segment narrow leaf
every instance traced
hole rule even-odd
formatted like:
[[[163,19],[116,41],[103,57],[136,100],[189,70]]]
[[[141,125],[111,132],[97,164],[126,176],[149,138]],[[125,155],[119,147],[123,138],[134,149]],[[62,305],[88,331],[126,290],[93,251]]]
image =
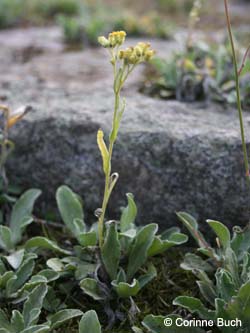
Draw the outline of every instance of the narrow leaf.
[[[18,269],[21,264],[23,260],[24,254],[24,250],[22,249],[20,250],[19,250],[15,252],[10,255],[5,257],[8,262],[15,270]]]
[[[186,296],[178,296],[173,302],[173,304],[176,305],[181,306],[187,309],[192,313],[197,313],[201,318],[205,319],[209,319],[213,320],[214,318],[214,311],[208,310],[200,300],[200,299],[192,297]]]
[[[25,247],[26,249],[33,248],[37,247],[38,248],[48,249],[54,251],[65,254],[70,254],[70,252],[63,249],[58,246],[55,242],[48,239],[44,237],[38,236],[32,238],[25,243]]]
[[[140,290],[141,289],[152,280],[157,276],[157,272],[155,266],[152,264],[150,264],[148,269],[147,273],[139,277],[138,280],[140,286]]]
[[[24,320],[22,315],[19,311],[15,310],[13,310],[11,320],[12,331],[13,329],[15,332],[19,332],[24,329]]]
[[[30,258],[25,260],[16,272],[14,276],[7,282],[6,289],[7,295],[9,296],[13,293],[17,292],[29,278],[31,276],[34,269],[35,264],[33,258]]]
[[[41,195],[41,191],[37,189],[31,189],[27,191],[26,191],[18,200],[14,206],[11,214],[10,223],[10,228],[13,234],[13,241],[16,243],[21,240],[22,232],[23,227],[25,223],[23,221],[27,219],[30,221],[31,216],[32,218],[32,213],[35,201]]]
[[[107,228],[106,235],[104,242],[104,244],[101,250],[102,260],[104,264],[105,268],[111,279],[112,281],[116,278],[120,260],[121,254],[121,248],[118,236],[117,227],[116,222],[112,222],[107,224]]]
[[[83,209],[78,197],[70,188],[64,185],[60,187],[57,191],[56,196],[57,204],[63,221],[67,227],[75,237],[78,237],[79,233],[83,233],[85,231],[84,216]]]
[[[158,254],[160,254],[164,252],[168,249],[176,245],[179,245],[184,243],[187,242],[188,238],[185,234],[179,233],[175,233],[171,235],[170,235],[168,239],[161,239],[161,237],[160,236],[156,236],[148,252],[148,256],[154,256]]]
[[[13,249],[14,245],[12,241],[12,239],[11,230],[6,226],[0,225],[0,248],[4,249],[2,250],[11,251],[9,250]]]
[[[146,262],[148,250],[152,244],[153,240],[158,228],[158,224],[149,224],[141,229],[138,233],[134,241],[129,255],[128,264],[127,276],[128,280],[129,281],[143,264]]]
[[[7,316],[4,311],[0,309],[0,327],[4,329],[6,329],[7,332],[11,329],[11,325],[10,324]]]
[[[42,284],[38,286],[30,293],[28,298],[24,304],[23,311],[23,315],[25,326],[26,327],[36,324],[38,320],[42,306],[43,306],[43,302],[48,290],[48,288],[46,284]]]
[[[97,133],[97,142],[99,149],[100,150],[103,162],[103,168],[104,174],[106,174],[107,176],[109,169],[109,154],[108,150],[104,141],[104,134],[102,130],[100,128]]]
[[[120,225],[121,231],[122,233],[126,231],[131,228],[131,224],[133,224],[137,215],[137,209],[136,205],[134,201],[134,196],[130,193],[128,193],[126,194],[128,202],[128,206],[123,209],[120,221]]]
[[[45,325],[35,325],[30,327],[29,327],[20,332],[21,333],[44,333],[51,332],[50,329],[50,327]]]
[[[64,322],[76,317],[80,316],[83,314],[82,311],[74,309],[65,309],[63,310],[62,310],[49,317],[50,327],[51,330],[55,329],[61,326]]]
[[[101,300],[104,298],[96,280],[94,279],[89,278],[85,278],[80,282],[80,286],[83,291],[88,295],[92,297],[93,299],[97,300]]]
[[[190,215],[184,212],[181,212],[177,213],[177,215],[180,220],[189,231],[200,247],[205,247],[206,244],[207,246],[207,242],[206,242],[204,237],[200,231],[198,229],[198,224],[196,220]]]
[[[207,222],[214,231],[219,239],[220,242],[223,248],[226,249],[229,247],[230,247],[230,243],[231,239],[230,233],[227,227],[220,222],[212,220],[207,220]]]

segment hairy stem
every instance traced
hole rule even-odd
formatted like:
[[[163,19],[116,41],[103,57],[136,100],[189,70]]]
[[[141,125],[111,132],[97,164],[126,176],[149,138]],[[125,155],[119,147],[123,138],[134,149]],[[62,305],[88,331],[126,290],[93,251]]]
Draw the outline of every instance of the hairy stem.
[[[248,187],[250,190],[250,180],[249,167],[248,156],[245,138],[244,124],[243,119],[242,110],[241,99],[240,90],[239,75],[237,61],[235,48],[231,25],[229,10],[228,5],[228,0],[224,0],[225,10],[226,15],[228,32],[231,46],[234,66],[235,76],[236,91],[237,97],[237,106],[240,125],[241,137],[244,162],[246,177]]]

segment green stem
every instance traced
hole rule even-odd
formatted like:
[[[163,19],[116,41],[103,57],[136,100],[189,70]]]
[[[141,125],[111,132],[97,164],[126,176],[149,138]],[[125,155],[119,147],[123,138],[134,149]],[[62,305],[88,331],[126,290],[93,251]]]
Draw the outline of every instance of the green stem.
[[[228,6],[228,1],[224,0],[225,10],[226,15],[228,32],[231,46],[234,66],[235,76],[236,91],[237,97],[237,106],[240,125],[241,137],[243,154],[244,158],[244,162],[245,170],[246,174],[247,184],[250,190],[250,180],[249,167],[248,156],[245,138],[244,125],[242,111],[241,100],[240,89],[239,76],[237,62],[236,53],[235,49],[234,42],[231,25],[230,16]]]
[[[99,244],[100,248],[103,246],[104,238],[103,240],[104,228],[104,220],[108,203],[111,192],[110,187],[111,166],[113,150],[114,143],[114,139],[112,135],[110,137],[109,147],[108,152],[109,150],[109,156],[108,163],[109,167],[108,171],[105,176],[105,184],[103,200],[102,205],[101,212],[98,223]],[[119,91],[115,91],[115,101],[113,119],[112,130],[112,134],[115,129],[115,124],[117,116],[117,113],[119,109],[120,93],[120,89],[117,90]]]
[[[243,68],[244,70],[246,59],[247,61],[247,57],[250,51],[250,45],[249,45],[245,52],[245,53],[243,57],[242,63],[239,70],[238,71],[238,76],[240,76],[242,72]]]
[[[3,183],[3,192],[5,193],[7,190],[8,186],[8,182],[6,174],[5,165],[7,158],[8,153],[7,149],[8,135],[8,110],[4,110],[4,121],[3,138],[1,151],[0,164],[0,175],[2,179]]]
[[[108,162],[109,168],[105,175],[105,185],[102,206],[101,211],[98,222],[98,226],[99,244],[100,248],[102,248],[104,241],[104,221],[107,208],[110,196],[114,187],[117,177],[113,181],[111,180],[112,176],[112,169],[111,165],[112,159],[113,149],[119,127],[120,120],[121,114],[124,110],[120,110],[120,94],[122,88],[124,84],[128,77],[135,67],[137,65],[127,66],[123,65],[120,73],[117,69],[117,55],[118,49],[117,52],[111,51],[111,56],[113,60],[114,82],[113,88],[115,97],[113,117],[112,124],[112,128],[109,140],[108,157]],[[120,115],[118,112],[120,111]]]

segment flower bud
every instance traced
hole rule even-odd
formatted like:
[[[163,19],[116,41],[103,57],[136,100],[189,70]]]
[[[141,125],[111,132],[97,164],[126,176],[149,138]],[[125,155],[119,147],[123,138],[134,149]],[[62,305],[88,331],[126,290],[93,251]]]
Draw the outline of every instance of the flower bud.
[[[153,50],[148,50],[145,55],[145,61],[150,61],[155,54],[155,51]]]
[[[109,39],[108,39],[111,46],[112,47],[119,46],[123,44],[125,40],[126,34],[126,32],[122,31],[116,31],[109,34]]]
[[[106,37],[102,36],[101,36],[97,38],[99,39],[98,40],[99,44],[106,48],[109,47],[110,47],[110,43],[108,39]]]

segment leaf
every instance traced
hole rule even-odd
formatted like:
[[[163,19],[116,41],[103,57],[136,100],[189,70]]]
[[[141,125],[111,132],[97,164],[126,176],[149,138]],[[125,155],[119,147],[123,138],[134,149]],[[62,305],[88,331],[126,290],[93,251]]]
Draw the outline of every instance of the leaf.
[[[97,315],[95,311],[94,310],[90,310],[84,314],[79,324],[79,333],[101,333],[101,328],[99,320]]]
[[[129,193],[126,194],[128,202],[128,206],[123,209],[120,221],[120,228],[122,233],[126,232],[127,230],[131,229],[131,224],[133,225],[135,221],[135,219],[137,215],[137,208],[135,203],[133,194]]]
[[[84,215],[82,206],[77,195],[68,187],[64,185],[57,190],[56,197],[58,207],[63,221],[67,227],[76,238],[78,237],[79,233],[81,233],[85,232]],[[77,219],[77,225],[75,222]]]
[[[54,314],[57,311],[61,309],[64,305],[61,300],[58,296],[58,290],[54,290],[56,289],[51,286],[48,286],[48,291],[44,300],[43,307],[45,310],[49,312]]]
[[[158,254],[160,254],[164,252],[168,249],[176,245],[180,245],[186,242],[187,242],[188,238],[185,234],[179,233],[174,233],[170,235],[169,235],[168,239],[163,239],[159,236],[156,236],[151,246],[148,251],[148,256],[154,256]]]
[[[164,325],[164,321],[167,317],[168,318],[172,316],[165,317],[161,316],[147,315],[144,319],[142,323],[145,328],[151,333],[174,333],[172,325],[169,327],[168,327]],[[186,333],[186,331],[184,332]]]
[[[20,332],[21,333],[45,333],[50,332],[50,327],[45,325],[36,325],[29,327]]]
[[[28,224],[27,221],[27,218],[30,223],[32,217],[32,213],[35,201],[41,195],[41,191],[37,189],[31,189],[27,191],[18,199],[18,200],[15,204],[12,211],[10,221],[10,228],[12,232],[13,238],[13,242],[16,243],[20,241],[22,236],[23,227]]]
[[[64,265],[59,258],[52,258],[48,260],[47,259],[46,265],[47,263],[47,266],[56,272],[62,272],[64,268]]]
[[[85,293],[90,296],[95,300],[100,300],[104,299],[103,295],[100,289],[96,280],[95,279],[87,278],[86,278],[81,281],[80,282],[80,286],[81,288],[84,292]]]
[[[90,231],[88,232],[87,232],[80,234],[77,238],[81,246],[86,247],[91,246],[95,246],[97,243],[97,236],[96,231]]]
[[[181,268],[185,270],[196,271],[213,271],[213,267],[206,261],[201,258],[201,257],[196,255],[192,253],[187,253],[184,258],[184,260],[181,264]]]
[[[20,238],[17,238],[17,234],[14,233],[16,232],[12,232],[12,237],[13,241],[15,244],[22,240],[22,234],[23,232],[27,227],[29,225],[34,221],[33,216],[27,216],[25,217],[21,220],[20,220],[19,224],[20,230],[19,236],[18,237]]]
[[[164,239],[168,239],[171,235],[176,233],[180,233],[180,228],[176,227],[171,227],[167,229],[161,233],[161,238]]]
[[[40,271],[39,271],[36,276],[40,276],[45,278],[47,282],[48,283],[56,280],[61,276],[58,273],[50,269],[45,269]]]
[[[220,222],[212,220],[207,220],[207,222],[214,231],[219,239],[220,243],[224,249],[228,249],[226,248],[230,247],[231,238],[230,233],[227,227]]]
[[[227,308],[228,304],[223,300],[219,298],[216,298],[215,301],[216,317],[219,318],[230,319],[231,315],[227,313]],[[236,318],[235,316],[234,318]]]
[[[15,110],[9,110],[7,121],[7,125],[8,129],[12,127],[13,126],[25,116],[25,114],[29,112],[32,108],[29,106],[22,106]]]
[[[242,270],[241,274],[241,278],[243,281],[247,281],[248,279],[248,274],[250,270],[250,253],[245,253],[244,258],[243,256]]]
[[[230,301],[230,300],[236,293],[236,287],[233,281],[232,275],[230,273],[223,269],[221,269],[217,271],[215,275],[216,279],[216,284],[218,292],[221,298],[226,301]]]
[[[0,275],[4,274],[6,272],[6,268],[3,262],[1,256],[0,259]]]
[[[43,276],[37,275],[33,275],[28,282],[26,282],[23,286],[18,292],[21,294],[24,292],[28,291],[32,291],[36,286],[41,284],[42,283],[46,283],[48,282],[46,278]]]
[[[107,175],[109,172],[110,167],[109,162],[109,154],[108,150],[104,141],[104,134],[102,130],[100,128],[97,133],[97,142],[99,149],[100,150],[103,162],[103,170],[105,175]]]
[[[137,295],[140,290],[140,285],[138,280],[134,279],[133,280],[131,284],[124,282],[118,282],[115,280],[111,283],[115,290],[118,295],[123,298],[127,298],[132,297]]]
[[[48,239],[44,237],[38,236],[36,237],[34,237],[27,241],[24,246],[26,249],[33,248],[37,247],[38,248],[48,249],[54,251],[64,254],[71,254],[70,252],[63,249],[58,246],[55,242]]]
[[[19,250],[15,252],[10,255],[5,257],[8,262],[15,270],[18,269],[23,260],[24,254],[24,250],[22,249],[20,250]]]
[[[106,233],[103,246],[101,249],[101,254],[103,263],[107,272],[112,280],[116,278],[120,260],[121,254],[121,248],[118,236],[117,227],[116,223],[115,222],[111,222],[106,224]]]
[[[48,289],[47,285],[44,283],[40,285],[39,285],[29,294],[28,298],[24,304],[23,309],[23,315],[25,326],[26,327],[28,327],[37,323],[43,304],[44,299],[47,293]]]
[[[234,229],[234,233],[233,238],[231,242],[231,246],[234,251],[239,259],[243,258],[244,254],[249,251],[250,245],[249,239],[250,237],[250,230],[249,228],[245,228],[243,231],[240,227],[235,226]]]
[[[17,332],[19,332],[24,329],[24,320],[22,315],[19,311],[15,310],[13,310],[11,319],[11,323],[12,331]]]
[[[181,212],[177,213],[177,215],[180,220],[189,231],[192,236],[196,241],[200,247],[204,247],[205,243],[206,245],[207,243],[201,233],[198,229],[198,224],[196,220],[190,215],[184,212]]]
[[[14,276],[14,279],[16,279],[15,275],[13,271],[9,271],[7,272],[6,272],[0,276],[0,288],[6,288],[6,286],[9,280],[11,280]]]
[[[10,324],[7,316],[4,311],[0,309],[0,327],[4,329],[6,329],[7,333],[11,328],[11,325]]]
[[[12,243],[11,230],[6,226],[0,225],[0,248],[4,249],[2,250],[10,251],[14,246],[13,241]]]
[[[148,269],[147,273],[139,277],[138,280],[140,286],[140,290],[141,289],[153,279],[157,276],[157,271],[154,265],[152,264],[150,264]]]
[[[125,271],[121,268],[118,273],[117,276],[116,282],[118,283],[121,282],[126,282],[126,276]]]
[[[89,274],[93,274],[95,272],[97,265],[98,264],[93,264],[86,262],[87,263],[82,262],[77,265],[77,268],[75,272],[75,277],[78,281],[79,280],[86,278]]]
[[[127,238],[132,239],[135,237],[137,232],[136,233],[136,229],[128,229],[127,231],[120,233],[119,234],[120,238],[122,236]]]
[[[136,333],[143,333],[143,331],[139,328],[135,326],[133,326],[132,329],[133,332]]]
[[[51,316],[49,318],[50,328],[51,330],[55,329],[59,327],[66,321],[76,317],[81,316],[83,315],[82,311],[74,309],[66,309],[59,311]]]
[[[140,231],[138,233],[132,245],[129,256],[128,263],[127,275],[128,281],[131,279],[138,270],[145,262],[147,258],[147,253],[153,241],[153,240],[158,228],[158,224],[150,224],[143,227],[142,227]]]
[[[231,248],[232,247],[228,247],[225,252],[224,266],[226,270],[230,272],[234,282],[237,287],[238,287],[242,284],[241,283],[239,275],[239,260],[235,253]]]
[[[223,317],[227,319],[232,319],[239,318],[242,322],[242,332],[246,331],[247,332],[248,332],[250,324],[250,297],[249,299],[250,291],[250,281],[248,281],[248,282],[242,285],[239,290],[236,296],[233,297],[230,302],[226,304],[223,300],[219,299],[217,301],[217,311],[220,317]]]
[[[208,282],[202,281],[197,281],[197,284],[199,288],[202,295],[206,301],[207,301],[214,307],[215,300],[217,296],[216,291],[213,284]]]
[[[16,273],[7,283],[6,288],[6,292],[8,296],[18,291],[29,278],[31,276],[34,269],[35,265],[33,258],[29,258],[25,260],[24,260],[22,264],[16,272]]]
[[[196,313],[203,319],[209,319],[214,320],[214,311],[208,310],[200,300],[200,299],[194,297],[184,296],[180,296],[176,298],[175,298],[172,304],[183,307],[187,309],[192,313]]]

